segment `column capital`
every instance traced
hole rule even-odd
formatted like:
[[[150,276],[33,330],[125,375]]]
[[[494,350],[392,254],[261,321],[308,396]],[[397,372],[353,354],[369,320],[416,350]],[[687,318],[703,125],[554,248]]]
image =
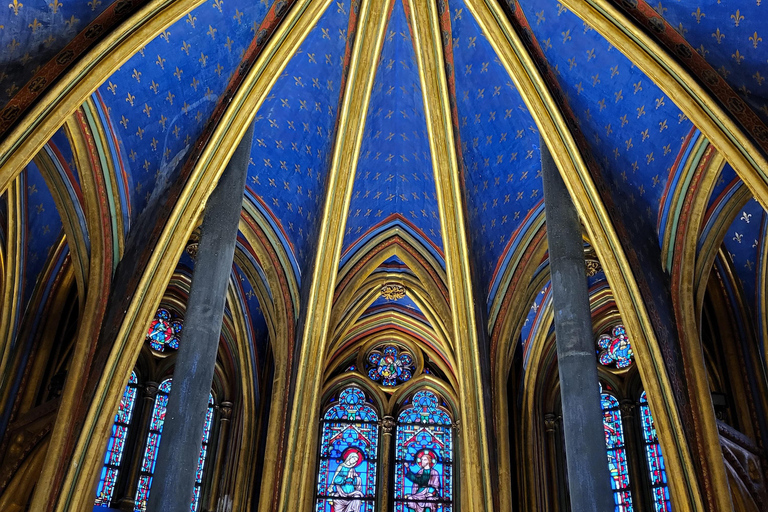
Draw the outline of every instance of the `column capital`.
[[[141,389],[143,398],[148,399],[154,400],[159,388],[159,384],[157,382],[149,381],[139,388]]]
[[[220,415],[220,421],[230,421],[232,413],[234,404],[229,401],[224,401],[219,404],[218,408]]]
[[[554,413],[548,413],[544,415],[544,421],[545,431],[548,433],[554,433],[555,429],[557,418]]]
[[[396,424],[394,416],[389,415],[385,415],[382,419],[380,423],[382,427],[382,433],[385,435],[390,435],[392,434]]]
[[[620,409],[623,417],[629,418],[633,417],[637,404],[634,400],[630,399],[622,399],[619,403]]]

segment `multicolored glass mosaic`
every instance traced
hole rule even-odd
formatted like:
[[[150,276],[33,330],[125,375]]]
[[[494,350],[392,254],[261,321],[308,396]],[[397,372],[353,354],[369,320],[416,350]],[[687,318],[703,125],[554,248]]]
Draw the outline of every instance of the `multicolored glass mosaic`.
[[[630,487],[628,462],[625,447],[625,439],[623,430],[621,413],[617,399],[608,393],[601,393],[601,405],[603,412],[603,421],[609,468],[615,504],[615,512],[632,512],[633,508]]]
[[[379,439],[378,416],[370,400],[362,390],[356,387],[347,387],[330,400],[330,406],[325,413],[321,425],[320,464],[318,478],[316,512],[373,512],[375,507]]]
[[[664,461],[659,443],[657,434],[645,391],[643,391],[639,398],[640,405],[639,407],[646,459],[654,504],[653,512],[669,512],[672,510]]]
[[[111,436],[108,442],[104,462],[97,489],[97,495],[94,505],[106,506],[110,505],[113,495],[121,463],[137,393],[137,385],[138,381],[135,372],[132,372],[119,405],[115,418]]]
[[[367,357],[367,366],[368,376],[373,380],[379,382],[384,386],[394,386],[400,383],[406,382],[411,379],[415,370],[414,358],[408,351],[391,344],[388,344],[370,351]]]
[[[146,340],[150,345],[153,350],[160,353],[177,350],[179,346],[179,338],[183,328],[183,324],[181,320],[172,316],[171,312],[164,308],[159,308],[154,318],[150,324],[146,337]]]
[[[158,389],[150,422],[150,426],[141,467],[139,481],[135,499],[135,512],[141,512],[146,510],[150,490],[160,441],[165,417],[168,398],[171,388],[171,379],[167,379],[161,383]]]
[[[453,482],[453,442],[452,421],[444,404],[440,404],[439,396],[429,390],[420,390],[404,403],[405,408],[398,414],[394,467],[395,473],[394,508],[395,512],[423,512],[427,510],[431,512],[452,512]]]
[[[623,325],[617,325],[612,330],[610,335],[606,334],[600,336],[597,343],[599,348],[598,359],[603,366],[614,367],[620,369],[629,367],[633,362],[633,353],[630,342]]]

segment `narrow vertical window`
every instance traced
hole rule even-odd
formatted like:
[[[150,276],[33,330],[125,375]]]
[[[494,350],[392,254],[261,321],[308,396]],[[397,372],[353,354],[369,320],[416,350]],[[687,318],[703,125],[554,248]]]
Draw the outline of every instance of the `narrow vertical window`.
[[[395,486],[394,499],[396,512],[450,512],[452,508],[453,443],[452,430],[452,420],[445,407],[440,405],[437,394],[427,390],[420,390],[404,403],[405,407],[398,416],[395,455]]]
[[[330,400],[330,405],[323,416],[321,425],[320,464],[319,469],[316,508],[316,512],[373,512],[375,507],[379,435],[378,424],[378,415],[363,391],[355,387],[347,387]]]
[[[603,420],[605,437],[608,456],[608,463],[611,476],[611,481],[616,508],[615,512],[629,512],[633,510],[630,487],[628,467],[625,446],[625,439],[622,424],[622,419],[618,401],[614,396],[606,393],[601,393],[601,404],[603,412]]]
[[[649,473],[651,489],[654,503],[654,512],[669,512],[672,510],[667,482],[667,477],[665,466],[654,423],[648,403],[645,391],[644,390],[640,396],[640,413],[646,459]]]
[[[167,379],[161,383],[158,389],[152,414],[143,458],[135,501],[135,511],[140,512],[146,510],[149,494],[165,417],[168,398],[171,388],[171,379]]]
[[[119,405],[118,411],[115,417],[111,435],[107,444],[104,464],[98,484],[95,505],[109,506],[112,499],[121,463],[136,398],[138,381],[135,372],[132,372]]]
[[[203,473],[208,450],[208,445],[213,417],[214,405],[213,395],[210,393],[208,407],[205,420],[201,447],[196,474],[193,500],[190,507],[190,512],[196,512],[198,509],[203,477]]]

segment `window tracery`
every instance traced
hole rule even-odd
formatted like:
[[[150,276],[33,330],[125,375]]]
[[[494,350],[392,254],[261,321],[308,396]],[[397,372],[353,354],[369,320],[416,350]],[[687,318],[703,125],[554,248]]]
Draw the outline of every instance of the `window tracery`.
[[[146,337],[146,341],[155,353],[160,354],[176,351],[179,346],[180,335],[183,328],[183,324],[182,320],[176,317],[166,308],[159,308],[156,313],[148,329]]]
[[[629,338],[623,325],[619,324],[612,329],[610,334],[604,334],[598,338],[597,344],[599,348],[598,359],[601,365],[611,368],[621,369],[628,368],[632,365],[634,356]]]
[[[671,506],[665,466],[652,415],[647,401],[646,392],[642,391],[639,399],[641,424],[647,464],[655,512],[669,512],[672,510]]]
[[[95,501],[96,505],[109,506],[112,499],[122,461],[123,454],[136,400],[138,380],[135,372],[132,372],[119,405],[110,437],[107,446],[104,463],[97,488],[97,497]]]

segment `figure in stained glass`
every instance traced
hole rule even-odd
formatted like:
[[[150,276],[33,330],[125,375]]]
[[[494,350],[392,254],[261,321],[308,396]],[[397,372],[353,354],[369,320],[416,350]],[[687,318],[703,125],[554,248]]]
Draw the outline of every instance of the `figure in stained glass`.
[[[453,444],[452,421],[446,410],[439,403],[438,395],[428,390],[420,390],[414,394],[413,398],[405,402],[405,407],[398,416],[395,455],[395,488],[394,499],[396,512],[448,512],[452,510],[452,470]]]
[[[318,480],[316,512],[372,512],[375,504],[378,457],[378,443],[379,439],[378,416],[364,392],[359,388],[351,386],[342,390],[337,397],[330,399],[331,404],[323,416],[321,432],[320,461]]]
[[[368,375],[373,380],[379,382],[384,386],[394,386],[400,383],[406,382],[411,379],[415,370],[413,356],[405,350],[403,350],[394,345],[388,344],[379,349],[375,349],[370,352],[367,357],[368,369]]]
[[[671,512],[672,509],[670,499],[664,460],[661,451],[652,415],[647,400],[645,390],[640,396],[640,413],[646,456],[646,460],[648,468],[654,504],[654,512]]]
[[[146,340],[154,351],[161,353],[171,350],[177,350],[179,346],[179,337],[183,327],[181,320],[173,319],[170,311],[164,308],[159,308],[147,331]]]
[[[618,325],[612,329],[611,335],[605,334],[599,337],[597,344],[600,350],[598,355],[598,359],[601,365],[609,367],[614,366],[618,369],[628,368],[633,363],[633,353],[630,342],[623,325]]]
[[[612,488],[614,492],[615,512],[632,512],[633,508],[630,488],[629,473],[621,414],[618,401],[615,397],[607,393],[601,393],[601,404],[603,411],[603,420],[604,430]]]

